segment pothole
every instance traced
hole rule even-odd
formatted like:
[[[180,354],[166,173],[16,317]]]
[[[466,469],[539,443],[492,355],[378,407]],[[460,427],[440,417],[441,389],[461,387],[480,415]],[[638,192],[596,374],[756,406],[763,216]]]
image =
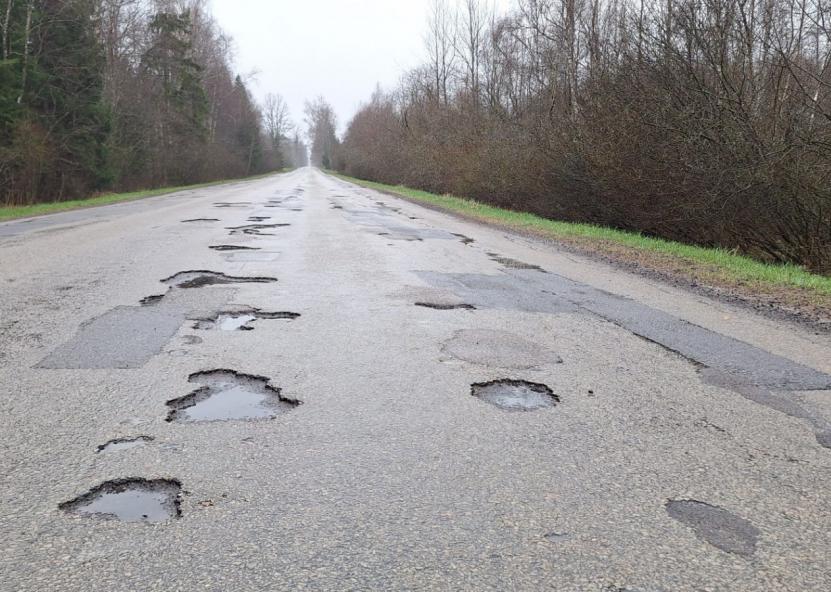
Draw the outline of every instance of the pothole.
[[[456,304],[433,303],[427,302],[416,302],[415,305],[416,306],[439,310],[452,310],[457,309],[472,310],[476,310],[476,307],[472,305],[464,303]]]
[[[99,453],[106,452],[118,452],[143,446],[152,441],[154,438],[150,436],[142,436],[144,435],[131,438],[121,438],[113,439],[103,444],[98,446],[97,450]]]
[[[194,219],[190,219],[180,221],[183,223],[211,222],[216,222],[220,221],[219,219],[211,218],[198,218]]]
[[[58,509],[71,514],[117,520],[125,522],[163,522],[180,516],[180,502],[181,482],[173,479],[158,479],[150,480],[139,478],[125,478],[105,482],[73,500],[60,504]]]
[[[247,220],[253,222],[262,222],[271,218],[271,216],[252,216],[247,219]]]
[[[240,373],[230,370],[220,369],[192,374],[188,381],[201,385],[199,389],[185,396],[166,402],[170,410],[166,421],[186,423],[240,420],[255,420],[272,419],[292,410],[302,402],[282,396],[281,389],[268,385],[268,378]]]
[[[145,297],[140,300],[140,304],[143,306],[151,306],[161,301],[165,297],[164,293],[160,295],[153,295]]]
[[[203,270],[188,271],[180,272],[168,278],[161,280],[164,283],[183,289],[198,288],[213,285],[244,283],[267,283],[276,282],[277,278],[255,276],[247,277],[230,276],[223,273]]]
[[[544,272],[544,270],[539,266],[530,264],[494,253],[488,251],[488,255],[493,261],[502,265],[507,268],[514,269],[519,269],[534,270]]]
[[[301,316],[299,313],[287,312],[268,312],[257,309],[246,309],[242,310],[220,312],[211,317],[196,319],[193,328],[200,330],[220,330],[229,331],[240,330],[249,331],[254,329],[251,323],[260,319],[272,320],[281,319],[293,320]]]
[[[212,205],[218,208],[224,208],[243,207],[247,207],[251,205],[251,202],[217,202]]]
[[[502,379],[483,383],[476,383],[471,386],[471,394],[484,401],[507,411],[530,411],[553,407],[560,402],[560,398],[546,385],[522,380],[508,379]]]
[[[755,552],[760,532],[752,523],[722,508],[695,500],[669,500],[665,506],[666,510],[670,517],[691,528],[699,538],[724,551],[744,556],[752,556]]]
[[[458,237],[463,244],[467,245],[471,244],[475,242],[475,240],[463,234],[455,233],[451,233],[455,236]]]
[[[277,223],[273,224],[253,224],[227,228],[230,232],[231,235],[239,235],[241,234],[250,235],[273,236],[273,233],[267,233],[262,231],[264,230],[288,226],[291,224],[285,223]]]
[[[210,249],[218,251],[250,251],[261,250],[256,247],[251,247],[239,245],[215,245],[209,246]]]

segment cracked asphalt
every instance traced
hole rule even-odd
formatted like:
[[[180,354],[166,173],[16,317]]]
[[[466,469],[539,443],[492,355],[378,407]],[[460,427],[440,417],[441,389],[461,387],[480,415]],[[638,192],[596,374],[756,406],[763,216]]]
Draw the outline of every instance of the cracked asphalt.
[[[824,590],[831,588],[831,448],[831,338],[639,277],[510,233],[465,221],[341,181],[309,168],[267,178],[187,191],[140,201],[0,224],[0,591],[531,590],[583,591]],[[167,402],[195,391],[189,377],[219,370],[260,377],[300,406],[273,418],[248,421],[167,422]],[[137,523],[67,512],[59,508],[106,483],[132,479],[181,483],[180,516],[163,522]],[[560,402],[534,411],[507,411],[471,395],[471,385],[505,380],[547,385]],[[246,330],[199,329],[199,321],[231,310],[291,311],[293,317],[257,320]],[[108,442],[138,439],[142,444],[98,452]]]

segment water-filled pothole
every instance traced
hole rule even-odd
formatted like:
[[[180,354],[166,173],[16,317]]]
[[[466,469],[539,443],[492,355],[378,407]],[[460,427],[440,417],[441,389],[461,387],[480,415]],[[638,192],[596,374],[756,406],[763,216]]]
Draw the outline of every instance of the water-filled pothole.
[[[103,444],[98,446],[97,450],[99,453],[106,452],[118,452],[143,446],[155,439],[150,436],[145,436],[143,435],[131,438],[119,438],[113,439]]]
[[[73,500],[59,504],[59,509],[71,514],[119,520],[126,522],[162,522],[180,516],[180,502],[181,482],[173,479],[158,479],[150,480],[139,478],[127,478],[105,482]]]
[[[257,247],[251,247],[239,245],[224,245],[215,245],[209,246],[210,249],[218,251],[248,251],[261,250]]]
[[[276,282],[277,278],[252,276],[248,277],[229,276],[223,273],[205,270],[192,270],[178,273],[168,278],[161,280],[164,283],[183,289],[196,288],[213,285],[241,283],[267,283]]]
[[[272,312],[262,311],[258,309],[251,308],[232,311],[228,311],[220,312],[210,317],[196,319],[193,328],[200,330],[223,330],[227,331],[240,330],[249,331],[255,328],[250,324],[259,319],[273,320],[278,319],[282,319],[293,320],[301,316],[299,313],[287,312],[283,311],[277,312]]]
[[[199,389],[185,396],[166,402],[170,410],[166,421],[185,423],[240,420],[272,419],[293,409],[302,402],[282,396],[280,388],[270,386],[268,378],[240,373],[232,370],[220,369],[192,374],[189,378],[189,382],[202,385]]]
[[[502,379],[483,383],[476,383],[471,386],[471,394],[484,401],[507,411],[529,411],[552,407],[560,402],[560,398],[548,386],[544,384],[512,379]]]
[[[476,307],[472,305],[464,303],[456,304],[435,303],[425,302],[414,302],[415,306],[423,307],[432,309],[441,310],[452,310],[457,309],[472,310],[476,310]]]

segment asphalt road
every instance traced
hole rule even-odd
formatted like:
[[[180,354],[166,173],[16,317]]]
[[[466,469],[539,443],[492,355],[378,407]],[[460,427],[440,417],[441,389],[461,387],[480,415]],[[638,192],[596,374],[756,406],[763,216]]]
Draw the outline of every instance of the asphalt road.
[[[526,238],[466,222],[305,169],[271,178],[195,190],[131,203],[0,224],[0,591],[268,590],[556,590],[560,591],[827,590],[831,587],[831,425],[831,339],[601,265]],[[157,506],[127,522],[88,512],[98,492],[125,499],[128,485]],[[526,380],[543,408],[508,411],[488,401],[495,385],[516,396]],[[256,420],[201,421],[239,412],[243,403]],[[135,441],[98,451],[111,440],[140,438]],[[224,323],[250,330],[216,330]]]

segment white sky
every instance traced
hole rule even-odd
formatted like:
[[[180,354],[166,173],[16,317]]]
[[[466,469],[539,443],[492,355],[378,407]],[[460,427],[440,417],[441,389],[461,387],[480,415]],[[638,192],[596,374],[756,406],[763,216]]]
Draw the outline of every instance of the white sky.
[[[334,107],[339,119],[339,130],[343,130],[362,102],[368,100],[377,83],[386,88],[393,86],[405,70],[422,63],[425,53],[423,41],[431,0],[212,0],[213,13],[221,28],[233,37],[236,49],[236,66],[242,74],[257,73],[250,87],[259,101],[269,92],[279,93],[287,100],[293,120],[303,128],[303,103],[322,94]],[[496,5],[503,8],[511,4],[511,0],[494,0]]]

